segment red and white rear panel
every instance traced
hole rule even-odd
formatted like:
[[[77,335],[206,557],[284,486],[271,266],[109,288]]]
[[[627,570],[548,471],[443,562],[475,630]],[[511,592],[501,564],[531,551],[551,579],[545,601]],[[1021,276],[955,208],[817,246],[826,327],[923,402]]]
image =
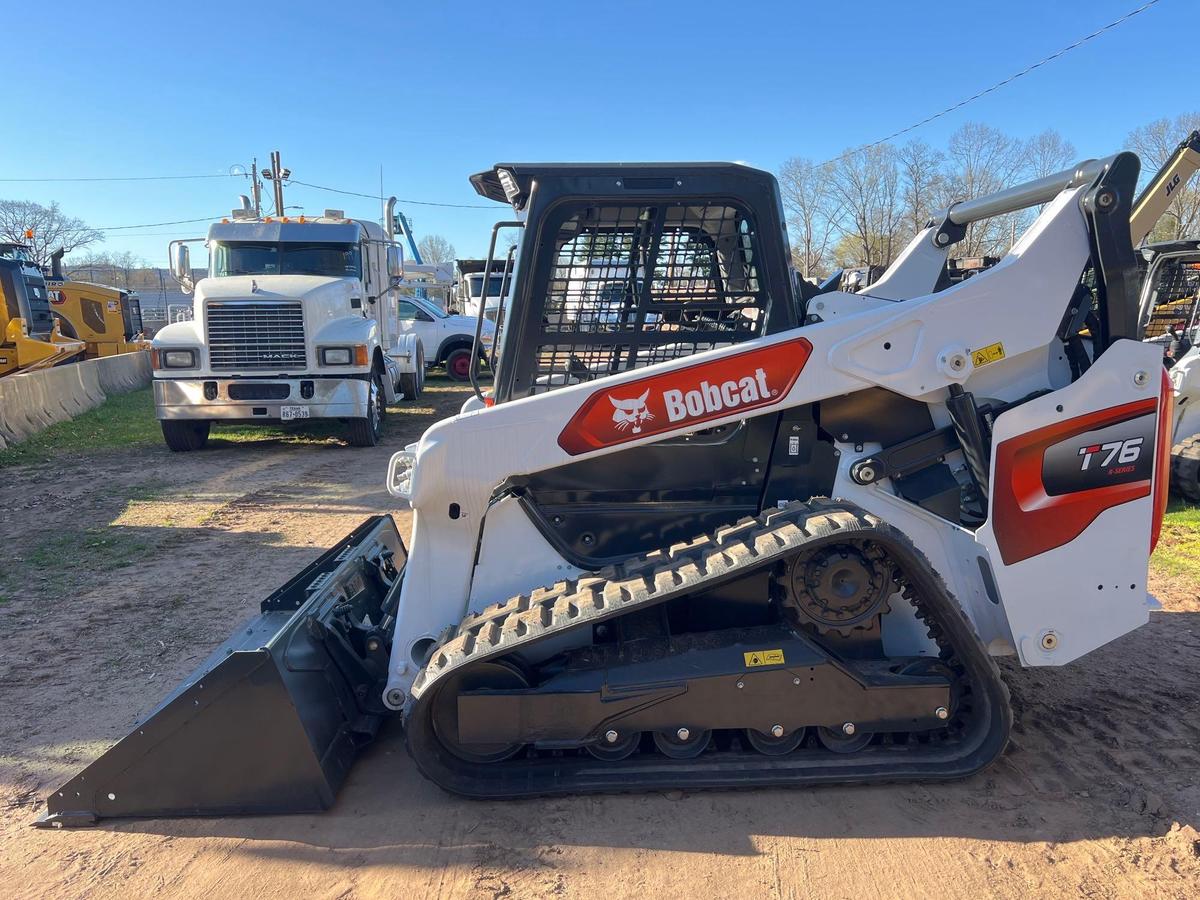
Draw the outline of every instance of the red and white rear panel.
[[[1058,665],[1071,661],[1146,622],[1154,602],[1145,589],[1149,557],[1161,517],[1166,475],[1163,448],[1170,444],[1160,425],[1170,420],[1170,390],[1164,390],[1163,370],[1156,347],[1120,340],[1076,383],[1024,404],[997,418],[993,438],[990,516],[976,538],[989,552],[1001,600],[1023,665]]]

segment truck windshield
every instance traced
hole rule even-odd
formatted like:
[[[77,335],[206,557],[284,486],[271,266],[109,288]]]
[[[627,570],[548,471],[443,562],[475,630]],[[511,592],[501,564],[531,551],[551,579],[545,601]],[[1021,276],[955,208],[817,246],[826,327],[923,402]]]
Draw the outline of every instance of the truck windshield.
[[[492,275],[489,280],[488,291],[488,300],[499,299],[504,279],[502,275]],[[473,275],[469,277],[470,287],[470,296],[476,298],[482,296],[483,284],[483,275]],[[511,291],[512,282],[512,278],[510,274],[508,287]]]
[[[242,242],[223,242],[214,245],[212,256],[212,275],[216,277],[244,275],[270,275],[277,274],[314,275],[334,277],[359,277],[361,270],[360,250],[357,244],[287,242],[282,244]]]

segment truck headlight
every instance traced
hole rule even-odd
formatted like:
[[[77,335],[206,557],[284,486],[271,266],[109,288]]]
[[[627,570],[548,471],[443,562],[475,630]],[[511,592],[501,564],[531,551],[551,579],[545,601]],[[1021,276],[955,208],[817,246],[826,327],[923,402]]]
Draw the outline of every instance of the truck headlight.
[[[352,354],[352,348],[348,347],[327,347],[320,350],[320,361],[322,365],[331,366],[346,366],[351,364]]]
[[[197,368],[197,352],[193,349],[165,349],[154,351],[153,368],[185,369]]]

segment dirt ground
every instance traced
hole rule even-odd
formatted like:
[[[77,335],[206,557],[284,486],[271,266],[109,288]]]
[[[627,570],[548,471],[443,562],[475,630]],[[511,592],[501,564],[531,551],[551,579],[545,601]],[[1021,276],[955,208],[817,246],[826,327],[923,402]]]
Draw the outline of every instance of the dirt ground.
[[[421,409],[391,416],[386,444],[370,451],[276,440],[220,445],[185,457],[159,447],[84,455],[0,472],[0,897],[319,897],[677,897],[1121,896],[1196,897],[1200,889],[1200,600],[1161,578],[1153,586],[1165,605],[1147,627],[1062,670],[1023,671],[1006,665],[1018,722],[1009,752],[982,775],[949,784],[588,797],[500,803],[464,802],[420,778],[393,728],[358,762],[332,811],[317,815],[228,819],[117,821],[77,832],[31,829],[47,793],[106,748],[258,607],[257,601],[371,513],[393,508],[382,484],[387,456],[461,403],[464,391],[443,386],[427,393]],[[407,534],[410,516],[399,511],[397,521]]]

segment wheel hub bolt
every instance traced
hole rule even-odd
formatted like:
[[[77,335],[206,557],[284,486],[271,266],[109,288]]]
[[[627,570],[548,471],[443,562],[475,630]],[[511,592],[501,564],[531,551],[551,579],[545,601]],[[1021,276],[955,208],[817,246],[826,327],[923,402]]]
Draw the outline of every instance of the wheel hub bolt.
[[[842,731],[845,735],[850,736],[855,735],[856,729],[854,723],[850,722],[845,722],[842,727]]]
[[[618,742],[619,735],[616,730],[608,730],[605,734],[605,739],[608,743],[612,744]]]
[[[776,724],[771,727],[770,732],[774,738],[780,738],[784,736],[785,732],[783,726],[779,724]]]
[[[949,710],[945,707],[939,707],[935,709],[934,714],[938,719],[942,720],[946,720],[949,716]]]
[[[677,730],[676,735],[679,741],[686,741],[690,738],[690,733],[689,729],[685,727],[682,727]]]

